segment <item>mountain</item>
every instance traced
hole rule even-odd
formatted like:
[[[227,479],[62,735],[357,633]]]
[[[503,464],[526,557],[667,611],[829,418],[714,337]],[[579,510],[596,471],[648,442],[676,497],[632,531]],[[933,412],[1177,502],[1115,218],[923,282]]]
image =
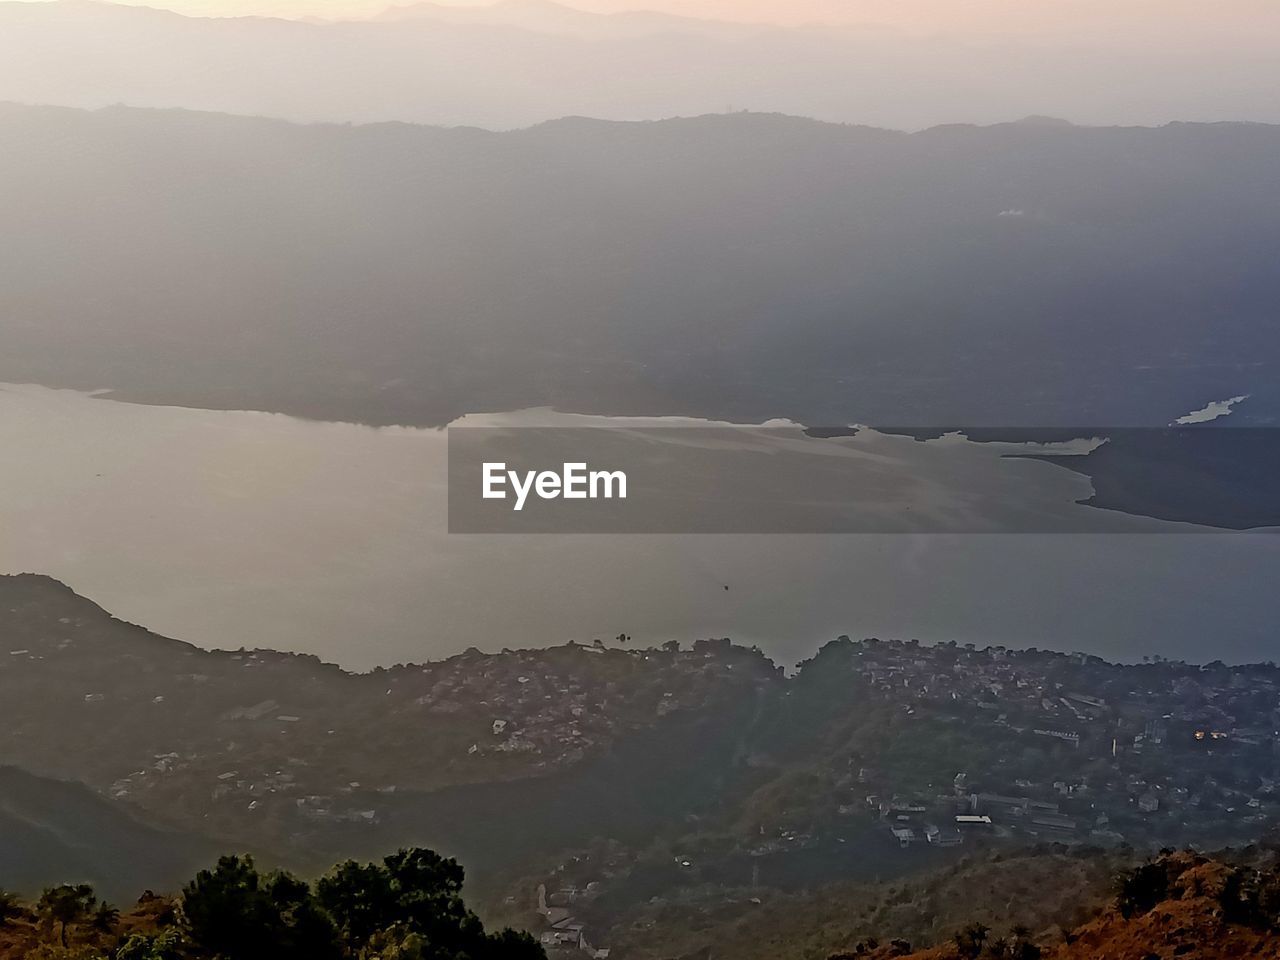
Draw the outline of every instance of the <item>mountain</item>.
[[[119,805],[99,797],[82,785],[39,777],[7,765],[0,768],[0,889],[36,894],[46,886],[67,882],[91,882],[103,897],[118,901],[135,898],[145,888],[174,889],[215,853],[214,844],[184,833],[149,825]]]
[[[647,922],[655,898],[693,904],[748,888],[773,903],[808,891],[903,877],[973,858],[1044,844],[1143,850],[1172,842],[1222,846],[1255,842],[1280,811],[1274,734],[1280,674],[1274,665],[1113,664],[1079,655],[839,638],[787,675],[760,653],[721,639],[643,649],[619,642],[468,653],[445,660],[352,674],[311,657],[263,650],[202,650],[119,621],[55,580],[26,575],[0,578],[0,764],[84,784],[110,803],[306,872],[409,845],[428,845],[464,863],[478,896],[491,908],[523,910],[539,885],[596,889],[601,895],[575,907],[593,928],[618,932]],[[99,844],[115,843],[110,825],[91,831]]]
[[[760,653],[727,646],[675,654],[575,646],[487,655],[475,651],[441,662],[352,675],[312,657],[264,651],[204,651],[119,621],[55,581],[27,575],[0,579],[0,762],[88,784],[102,795],[306,869],[317,870],[346,855],[370,855],[427,837],[488,880],[600,834],[638,842],[682,819],[696,805],[719,802],[717,785],[734,759],[744,725],[779,675]]]
[[[952,121],[994,122],[1042,112],[1088,123],[1163,123],[1174,119],[1280,121],[1273,91],[1280,80],[1272,39],[1280,22],[1275,6],[1248,2],[1250,10],[1178,15],[1166,5],[1144,4],[1142,14],[1115,13],[1116,4],[1088,4],[1090,10],[1023,27],[1026,3],[981,17],[956,18],[953,5],[936,4],[905,27],[877,25],[768,27],[647,13],[599,15],[534,0],[512,0],[489,7],[407,6],[370,22],[312,22],[265,18],[187,18],[169,11],[78,0],[0,3],[0,100],[94,108],[121,103],[139,107],[182,108],[333,122],[395,121],[511,129],[574,114],[621,120],[659,119],[741,109],[913,129]],[[721,17],[748,16],[744,0],[722,5]],[[893,21],[904,3],[880,8]]]
[[[0,106],[0,200],[16,242],[0,262],[0,380],[115,390],[123,399],[290,412],[323,419],[438,425],[464,413],[545,405],[603,414],[685,414],[754,422],[781,415],[812,424],[1157,426],[1216,397],[1252,396],[1231,423],[1269,424],[1280,411],[1276,312],[1280,281],[1269,253],[1280,245],[1280,213],[1263,199],[1280,191],[1280,127],[1230,124],[1103,129],[1024,122],[990,127],[947,126],[913,134],[774,116],[734,115],[638,124],[569,119],[511,133],[398,125],[312,126],[198,113],[114,108],[97,111]]]

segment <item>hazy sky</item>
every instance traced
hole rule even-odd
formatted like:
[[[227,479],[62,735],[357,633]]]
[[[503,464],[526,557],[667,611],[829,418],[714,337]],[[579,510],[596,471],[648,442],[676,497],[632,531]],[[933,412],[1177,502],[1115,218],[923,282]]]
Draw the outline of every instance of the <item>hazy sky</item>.
[[[1025,30],[1074,32],[1113,26],[1119,23],[1142,24],[1162,31],[1172,29],[1189,37],[1200,31],[1216,32],[1276,22],[1278,4],[1273,0],[1133,0],[574,0],[568,5],[599,12],[645,9],[696,17],[791,24],[810,23],[882,23],[917,29],[983,31]],[[219,16],[264,15],[284,17],[364,17],[394,5],[410,5],[414,0],[120,0],[135,5],[161,7],[189,14]],[[493,0],[439,0],[453,6],[486,6]],[[543,0],[514,0],[533,4]]]
[[[907,6],[939,6],[933,0],[800,0],[573,0],[566,6],[606,13],[637,9],[656,10],[688,16],[724,19],[795,23],[799,22],[898,19],[896,12]],[[134,5],[158,7],[194,14],[219,16],[264,15],[287,17],[360,17],[379,12],[390,6],[411,6],[416,0],[117,0]],[[438,0],[443,6],[488,6],[495,0]],[[949,0],[949,6],[989,5],[990,0]]]

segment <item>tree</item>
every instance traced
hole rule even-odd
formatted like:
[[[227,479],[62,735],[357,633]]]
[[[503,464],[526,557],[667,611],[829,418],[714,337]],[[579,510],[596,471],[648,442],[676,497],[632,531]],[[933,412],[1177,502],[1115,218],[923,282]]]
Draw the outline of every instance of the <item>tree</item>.
[[[213,870],[202,871],[183,890],[182,911],[185,928],[193,944],[205,953],[231,960],[324,960],[340,956],[337,930],[333,922],[315,900],[308,885],[283,871],[261,876],[250,857],[223,856]]]
[[[120,911],[112,905],[104,901],[97,905],[92,917],[92,924],[94,928],[105,933],[110,933],[119,922]]]
[[[1259,883],[1257,897],[1258,911],[1262,919],[1270,926],[1274,928],[1280,920],[1280,875],[1273,869],[1263,877]]]
[[[21,915],[23,911],[18,896],[13,893],[0,889],[0,927],[8,926],[11,920]]]
[[[525,932],[505,928],[497,934],[490,935],[488,939],[493,955],[506,960],[546,960],[545,952],[537,939]]]
[[[1122,916],[1127,920],[1134,916],[1146,913],[1167,897],[1169,880],[1167,866],[1162,862],[1157,861],[1144,864],[1120,877],[1118,887],[1117,906]]]
[[[990,932],[990,928],[979,922],[974,922],[957,933],[954,938],[958,951],[962,957],[971,958],[977,958],[980,954]]]
[[[267,892],[279,913],[278,925],[280,932],[274,957],[301,960],[338,960],[342,953],[337,926],[316,900],[309,885],[285,873],[274,873],[267,880]]]
[[[96,897],[91,886],[87,884],[63,884],[45,889],[37,905],[38,912],[47,922],[59,924],[59,935],[62,946],[67,947],[67,926],[80,922],[92,911],[96,901]]]
[[[393,922],[404,925],[406,929],[425,938],[431,950],[426,956],[444,958],[461,954],[478,956],[484,946],[485,936],[481,921],[464,904],[461,894],[465,873],[454,859],[442,857],[433,851],[421,847],[400,851],[385,858],[383,864],[389,878],[394,900]]]
[[[338,865],[317,883],[316,892],[319,902],[335,920],[345,940],[352,945],[365,946],[375,934],[394,923],[395,902],[390,875],[382,864],[359,864],[354,861],[347,861]]]
[[[214,869],[201,871],[182,891],[182,916],[191,940],[197,947],[212,955],[224,955],[230,959],[266,957],[267,943],[279,932],[275,929],[276,913],[261,888],[261,879],[251,857],[225,856],[220,858]]]
[[[1012,942],[1009,956],[1016,960],[1040,960],[1041,950],[1032,940],[1032,933],[1030,927],[1020,924],[1014,926],[1011,931]]]
[[[316,900],[338,926],[349,952],[359,954],[373,949],[379,956],[418,960],[453,960],[465,957],[483,957],[504,960],[545,960],[541,946],[529,936],[506,929],[494,935],[487,935],[479,918],[467,908],[460,895],[465,875],[461,865],[426,848],[401,850],[379,863],[360,864],[350,861],[339,865],[316,884]]]

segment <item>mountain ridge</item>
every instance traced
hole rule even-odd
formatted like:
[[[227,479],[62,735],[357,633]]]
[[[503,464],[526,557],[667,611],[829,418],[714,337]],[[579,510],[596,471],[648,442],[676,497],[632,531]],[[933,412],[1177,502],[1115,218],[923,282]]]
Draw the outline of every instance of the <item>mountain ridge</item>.
[[[135,115],[207,118],[306,129],[361,131],[402,129],[468,133],[497,138],[516,136],[533,131],[568,126],[632,129],[658,128],[700,123],[757,124],[763,123],[887,134],[903,138],[923,138],[955,131],[985,131],[1026,128],[1037,131],[1144,131],[1238,129],[1280,129],[1280,121],[1226,120],[1171,120],[1149,124],[1081,123],[1058,117],[1027,115],[985,122],[944,122],[918,129],[904,129],[854,121],[839,121],[779,111],[735,110],[671,116],[653,119],[621,119],[580,114],[568,114],[509,129],[492,129],[466,124],[453,125],[407,120],[340,121],[336,120],[297,120],[266,115],[170,106],[142,106],[119,103],[88,107],[29,102],[0,98],[0,110],[42,112],[109,117]]]
[[[352,121],[401,120],[508,129],[571,113],[640,119],[741,108],[796,113],[916,129],[951,119],[991,120],[1042,112],[1090,122],[1162,121],[1176,116],[1280,120],[1269,94],[1278,77],[1266,57],[1247,57],[1265,31],[1232,27],[1222,36],[1203,34],[1194,59],[1157,53],[1141,34],[1097,45],[1093,70],[1081,76],[1074,44],[1040,40],[1028,58],[1028,40],[995,35],[952,38],[877,28],[822,29],[596,15],[547,16],[536,11],[440,13],[424,19],[308,22],[294,19],[197,17],[130,6],[0,3],[0,98],[88,107],[120,102],[144,106],[181,106],[309,120]]]
[[[765,114],[716,115],[651,123],[569,120],[506,133],[397,124],[350,127],[119,107],[96,112],[12,105],[0,110],[0,131],[14,146],[0,163],[0,196],[26,241],[0,269],[4,286],[0,380],[115,391],[117,398],[197,407],[274,410],[317,419],[439,426],[469,412],[547,407],[603,415],[684,415],[747,423],[782,417],[810,425],[869,423],[985,426],[1156,425],[1215,396],[1254,395],[1243,416],[1267,424],[1280,407],[1270,368],[1280,352],[1270,305],[1280,293],[1261,253],[1280,241],[1280,217],[1256,198],[1280,189],[1273,162],[1280,126],[1179,124],[1155,128],[948,126],[911,134]],[[76,264],[52,277],[54,243]]]

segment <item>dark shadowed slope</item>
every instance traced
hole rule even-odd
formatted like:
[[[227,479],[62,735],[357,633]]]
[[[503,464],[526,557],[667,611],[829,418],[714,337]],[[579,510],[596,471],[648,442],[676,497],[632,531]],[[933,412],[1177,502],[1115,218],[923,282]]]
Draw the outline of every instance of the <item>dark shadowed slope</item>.
[[[95,795],[83,785],[38,777],[13,767],[0,766],[0,888],[37,894],[43,887],[64,882],[91,882],[103,897],[117,901],[135,897],[145,888],[165,890],[174,888],[215,853],[217,846],[189,835],[148,826],[121,807]]]

